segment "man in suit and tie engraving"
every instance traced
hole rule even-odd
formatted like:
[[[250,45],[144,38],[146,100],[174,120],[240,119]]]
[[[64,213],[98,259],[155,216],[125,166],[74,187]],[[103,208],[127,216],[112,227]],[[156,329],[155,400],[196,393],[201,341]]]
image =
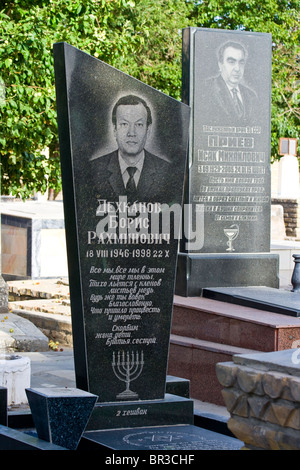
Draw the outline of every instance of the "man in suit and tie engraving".
[[[241,43],[230,41],[221,45],[218,54],[219,75],[205,81],[202,92],[202,101],[209,117],[217,124],[228,125],[248,125],[254,122],[257,111],[257,97],[255,92],[242,83],[247,57],[247,51]]]
[[[119,148],[107,155],[92,160],[92,174],[95,179],[95,188],[100,198],[117,198],[121,196],[127,196],[128,201],[164,200],[164,192],[166,188],[166,178],[170,177],[170,163],[146,151],[145,146],[150,134],[152,122],[151,110],[143,99],[134,95],[128,95],[119,99],[112,110],[112,122],[116,141]]]

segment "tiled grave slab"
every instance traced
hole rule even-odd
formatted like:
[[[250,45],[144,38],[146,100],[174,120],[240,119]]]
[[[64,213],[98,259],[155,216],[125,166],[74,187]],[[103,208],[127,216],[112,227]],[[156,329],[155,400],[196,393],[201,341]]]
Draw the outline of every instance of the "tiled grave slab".
[[[84,434],[84,439],[89,441],[90,445],[94,444],[95,448],[98,446],[115,450],[210,450],[238,450],[242,448],[243,443],[237,439],[193,426],[166,426],[164,427],[153,427],[105,431],[98,431],[88,432]]]
[[[259,287],[239,287],[217,288],[207,288],[203,290],[203,296],[209,298],[213,299],[250,307],[291,316],[298,317],[300,316],[300,294],[284,290],[257,286]]]
[[[231,303],[228,301],[221,301],[203,297],[192,297],[188,298],[175,296],[174,301],[172,328],[172,334],[187,337],[245,348],[267,352],[269,351],[287,349],[291,348],[294,341],[300,339],[300,318],[276,313],[258,308]]]

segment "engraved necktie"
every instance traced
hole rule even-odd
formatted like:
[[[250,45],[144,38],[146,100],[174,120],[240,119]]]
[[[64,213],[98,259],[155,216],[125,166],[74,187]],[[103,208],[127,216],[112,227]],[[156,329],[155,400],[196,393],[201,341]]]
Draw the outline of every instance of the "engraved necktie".
[[[133,193],[136,192],[136,186],[134,178],[134,175],[136,171],[136,167],[128,167],[127,169],[129,176],[128,183],[127,181],[126,187],[126,191],[131,194],[135,194]]]
[[[239,98],[237,93],[237,89],[235,88],[233,88],[232,91],[233,95],[233,99],[236,110],[239,117],[242,117],[243,113],[243,106]]]

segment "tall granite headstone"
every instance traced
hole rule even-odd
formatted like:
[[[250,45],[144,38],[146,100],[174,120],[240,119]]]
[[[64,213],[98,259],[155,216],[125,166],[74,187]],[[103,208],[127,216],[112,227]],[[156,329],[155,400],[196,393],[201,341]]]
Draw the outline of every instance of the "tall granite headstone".
[[[202,287],[264,285],[278,288],[278,256],[270,254],[270,218],[271,208],[270,187],[270,107],[271,85],[271,34],[254,33],[198,28],[188,28],[183,30],[183,74],[182,101],[192,107],[189,155],[184,203],[189,209],[185,215],[185,233],[187,240],[182,240],[178,262],[176,293],[185,296],[200,295]]]
[[[187,150],[190,108],[184,104],[165,95],[122,72],[65,43],[54,44],[55,72],[59,131],[72,318],[76,383],[77,387],[100,396],[98,403],[126,403],[138,400],[164,400],[175,279],[178,242]],[[129,161],[139,175],[138,181],[128,173],[124,165]],[[118,412],[114,405],[114,426]]]

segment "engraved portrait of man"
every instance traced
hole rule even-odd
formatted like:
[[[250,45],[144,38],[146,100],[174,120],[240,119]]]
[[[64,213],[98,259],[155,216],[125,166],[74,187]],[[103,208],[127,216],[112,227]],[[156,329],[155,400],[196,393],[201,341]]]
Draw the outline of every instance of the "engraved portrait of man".
[[[151,109],[143,98],[136,95],[129,94],[120,98],[113,107],[111,117],[111,123],[113,127],[113,132],[117,148],[109,153],[92,160],[92,174],[95,181],[95,188],[101,198],[106,197],[117,197],[125,195],[129,201],[140,200],[160,200],[163,196],[166,186],[166,178],[170,178],[170,169],[172,165],[164,159],[147,151],[146,146],[151,134],[152,118]]]
[[[227,41],[220,46],[217,52],[217,57],[219,73],[215,76],[211,77],[204,81],[203,88],[201,93],[205,111],[207,111],[215,123],[226,125],[244,125],[251,124],[256,117],[257,99],[256,93],[245,83],[244,74],[248,56],[247,50],[241,42],[235,41]]]

